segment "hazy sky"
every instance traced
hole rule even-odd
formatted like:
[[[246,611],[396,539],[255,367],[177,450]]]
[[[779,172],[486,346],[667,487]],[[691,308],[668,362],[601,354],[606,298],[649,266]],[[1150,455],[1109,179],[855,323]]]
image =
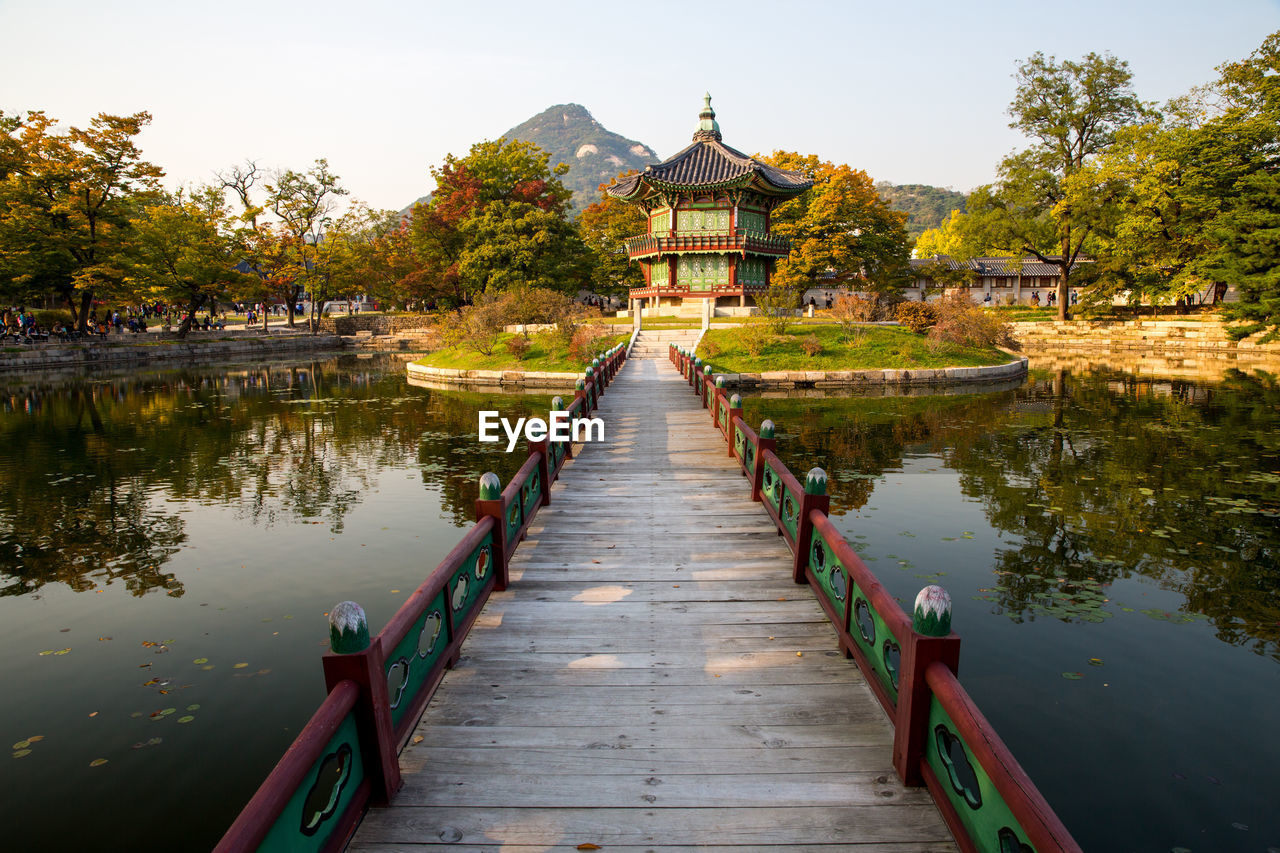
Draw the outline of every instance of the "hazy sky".
[[[267,166],[301,168],[324,156],[354,195],[377,207],[398,209],[430,190],[429,167],[557,103],[580,102],[606,127],[669,156],[690,141],[704,90],[711,91],[726,142],[749,152],[793,149],[864,169],[876,180],[969,188],[991,180],[996,162],[1023,142],[1006,124],[1016,62],[1038,50],[1067,59],[1105,50],[1130,63],[1139,96],[1158,102],[1214,78],[1217,64],[1245,57],[1280,26],[1280,0],[1005,2],[892,2],[888,0],[645,3],[367,0],[307,3],[167,0],[0,0],[0,110],[40,109],[68,124],[84,124],[97,112],[150,111],[155,118],[140,140],[147,158],[166,169],[170,185],[205,181],[213,171],[249,157]]]

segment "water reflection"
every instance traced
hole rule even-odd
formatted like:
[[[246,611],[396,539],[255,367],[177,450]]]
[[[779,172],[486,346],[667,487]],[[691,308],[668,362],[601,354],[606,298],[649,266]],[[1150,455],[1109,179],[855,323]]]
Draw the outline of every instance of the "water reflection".
[[[794,471],[822,463],[830,472],[833,516],[863,509],[886,474],[902,470],[905,458],[930,454],[958,473],[963,494],[979,501],[990,527],[1006,535],[994,555],[995,583],[982,591],[998,612],[1017,619],[1053,618],[1069,622],[1098,622],[1137,606],[1108,599],[1107,587],[1135,574],[1183,596],[1180,610],[1146,613],[1154,619],[1210,619],[1220,639],[1280,659],[1280,387],[1272,375],[1231,373],[1219,384],[1136,378],[1129,374],[1102,371],[1082,376],[1042,371],[1016,391],[969,397],[829,399],[818,405],[802,400],[746,400],[746,417],[753,423],[770,416],[783,431],[778,452]],[[919,506],[924,517],[937,507]]]
[[[495,408],[524,415],[548,408],[543,397],[493,397],[458,392],[406,389],[403,377],[379,364],[336,357],[303,364],[267,365],[231,370],[214,367],[76,381],[0,378],[0,595],[24,595],[54,581],[82,591],[121,581],[137,596],[157,589],[181,597],[184,585],[163,567],[187,539],[187,519],[169,504],[193,502],[231,506],[242,520],[264,530],[283,521],[321,523],[337,534],[380,470],[416,457],[424,484],[442,491],[444,509],[457,524],[471,520],[479,472],[492,468],[506,481],[524,459],[518,454],[493,453],[475,441],[478,408]]]

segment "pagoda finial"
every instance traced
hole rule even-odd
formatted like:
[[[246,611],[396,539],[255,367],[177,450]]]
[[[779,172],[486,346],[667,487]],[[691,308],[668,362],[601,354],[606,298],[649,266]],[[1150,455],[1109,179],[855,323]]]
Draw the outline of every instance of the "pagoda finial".
[[[710,140],[721,141],[722,137],[718,123],[715,119],[716,114],[711,105],[711,97],[708,91],[704,96],[704,106],[699,115],[700,120],[698,129],[693,136],[693,141]]]

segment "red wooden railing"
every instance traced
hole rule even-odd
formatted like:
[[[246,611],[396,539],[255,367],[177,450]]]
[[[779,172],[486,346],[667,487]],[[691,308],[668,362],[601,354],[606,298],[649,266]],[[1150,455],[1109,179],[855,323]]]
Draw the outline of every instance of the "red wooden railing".
[[[219,853],[244,853],[248,851],[335,851],[343,848],[369,803],[386,804],[402,786],[397,757],[447,670],[457,663],[462,645],[491,591],[505,589],[509,581],[508,564],[540,507],[550,503],[550,487],[573,452],[568,442],[530,441],[528,458],[506,487],[496,494],[485,492],[490,482],[497,493],[495,474],[481,477],[481,497],[476,503],[476,521],[363,650],[345,654],[326,653],[322,661],[328,696],[214,849]],[[601,354],[584,373],[567,412],[571,421],[590,415],[628,355],[621,344]]]
[[[669,358],[699,396],[750,485],[751,500],[760,502],[793,553],[793,580],[809,585],[837,632],[839,647],[856,661],[894,727],[893,765],[905,785],[927,785],[963,852],[994,853],[1030,850],[1036,853],[1079,853],[1078,845],[958,681],[959,637],[948,631],[945,637],[922,634],[827,517],[826,473],[814,468],[803,485],[776,456],[772,422],[766,420],[758,433],[744,422],[739,395],[730,396],[710,366],[692,353],[672,344]]]

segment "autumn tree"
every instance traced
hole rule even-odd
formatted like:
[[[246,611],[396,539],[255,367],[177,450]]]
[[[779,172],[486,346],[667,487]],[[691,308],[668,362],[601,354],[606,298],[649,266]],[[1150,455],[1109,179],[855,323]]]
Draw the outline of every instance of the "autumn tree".
[[[470,294],[486,291],[504,291],[524,286],[532,286],[573,293],[589,281],[591,257],[577,231],[561,212],[548,211],[526,202],[500,201],[490,204],[464,222],[461,232],[466,241],[458,262],[459,279]]]
[[[625,295],[630,288],[644,286],[644,278],[639,265],[630,261],[625,246],[626,239],[645,233],[647,226],[644,214],[638,205],[625,203],[606,193],[607,184],[599,184],[600,199],[583,210],[578,217],[578,226],[583,240],[594,256],[593,282],[592,289],[597,293],[613,295]],[[635,173],[629,170],[617,176],[616,180]]]
[[[1108,194],[1097,184],[1085,184],[1069,195],[1068,188],[1075,175],[1112,144],[1119,129],[1142,119],[1149,111],[1133,92],[1128,64],[1111,56],[1089,53],[1080,61],[1057,61],[1038,52],[1018,66],[1016,94],[1009,110],[1013,126],[1034,141],[1030,148],[1006,157],[1000,165],[997,183],[973,191],[966,205],[988,244],[1019,256],[1029,254],[1059,269],[1057,301],[1059,319],[1066,319],[1071,269],[1107,212]]]
[[[74,127],[58,133],[55,120],[36,110],[19,123],[9,116],[2,122],[6,137],[0,167],[6,171],[0,190],[0,270],[10,291],[56,295],[70,309],[74,325],[83,331],[96,294],[120,292],[125,273],[125,257],[132,245],[131,218],[157,191],[162,169],[144,160],[135,138],[152,118],[144,111],[126,117],[101,113],[84,129]]]
[[[905,284],[908,268],[906,215],[892,209],[879,195],[871,178],[864,171],[819,160],[818,156],[776,151],[764,161],[781,168],[800,172],[813,181],[813,188],[777,208],[771,215],[771,233],[791,240],[792,252],[786,259],[779,261],[772,280],[779,286],[799,295],[830,270],[858,275],[860,289],[886,292]]]
[[[339,183],[339,177],[330,173],[327,160],[321,158],[316,160],[312,168],[305,173],[286,170],[276,173],[266,187],[268,208],[279,219],[281,228],[290,236],[295,259],[296,270],[288,285],[276,293],[286,304],[289,326],[295,324],[295,308],[311,280],[322,281],[319,263],[327,254],[320,246],[324,231],[340,196],[348,193]],[[313,330],[317,301],[313,299]]]
[[[133,295],[144,301],[160,300],[185,306],[184,317],[178,331],[179,337],[186,337],[196,311],[207,305],[212,311],[218,298],[254,280],[235,268],[244,254],[244,230],[237,227],[228,211],[220,187],[204,187],[190,194],[165,195],[145,206],[131,222],[136,242],[126,267],[126,280]]]
[[[461,270],[464,252],[475,258],[498,249],[480,250],[473,241],[495,232],[495,217],[485,227],[466,225],[471,219],[482,216],[490,205],[499,202],[530,207],[564,221],[571,193],[558,179],[569,171],[566,165],[549,166],[549,154],[528,141],[499,139],[474,144],[465,157],[447,156],[443,165],[431,171],[438,187],[427,202],[415,206],[412,222],[412,241],[421,270],[415,276],[420,298],[442,300],[456,306],[470,302],[477,282],[486,283],[486,276],[465,278]],[[524,228],[533,219],[550,222],[523,207],[505,207],[506,212],[518,211]]]

